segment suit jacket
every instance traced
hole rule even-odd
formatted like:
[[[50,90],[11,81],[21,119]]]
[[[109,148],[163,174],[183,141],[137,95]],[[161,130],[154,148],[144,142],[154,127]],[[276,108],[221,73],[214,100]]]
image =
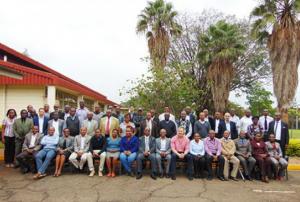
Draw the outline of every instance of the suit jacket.
[[[98,127],[98,125],[97,121],[92,119],[90,122],[90,126],[89,127],[89,122],[87,119],[82,122],[82,127],[86,127],[87,129],[87,134],[91,136],[94,136],[95,132],[95,131]]]
[[[112,135],[112,131],[115,129],[119,129],[119,120],[116,118],[112,116],[111,115],[110,124],[110,138]],[[100,119],[100,123],[99,127],[102,135],[105,135],[106,130],[105,132],[106,126],[107,117],[107,116]]]
[[[157,138],[159,135],[159,130],[158,123],[153,120],[152,119],[152,124],[151,135],[152,137]],[[146,120],[143,120],[141,123],[140,127],[140,131],[139,136],[142,137],[143,135],[144,130],[147,126]]]
[[[46,136],[48,128],[48,123],[49,119],[45,116],[44,115],[43,127],[42,125],[43,129],[43,134],[45,134]],[[38,126],[39,128],[42,126],[39,126],[39,116],[35,116],[33,119],[33,122],[34,126]]]
[[[66,139],[66,147],[65,149],[70,152],[73,152],[74,148],[74,137],[70,136],[66,137],[68,138],[62,137],[60,137],[59,140],[57,147],[57,151],[59,149],[63,149],[64,140]],[[80,145],[79,146],[80,148]]]
[[[156,137],[149,136],[149,149],[150,153],[155,153],[156,148],[155,143],[156,145],[155,138]],[[139,138],[139,153],[144,153],[145,151],[145,136],[143,136]]]
[[[171,152],[171,139],[166,137],[166,154],[170,154]],[[160,138],[156,138],[156,153],[159,154],[161,153],[161,140]]]
[[[13,125],[13,131],[16,138],[19,139],[23,140],[24,139],[26,134],[29,133],[33,126],[33,122],[32,119],[28,118],[26,118],[24,122],[23,122],[20,117],[19,119],[16,119]]]
[[[284,146],[289,144],[289,133],[288,126],[285,122],[281,121],[281,138],[280,142],[281,148],[286,147]],[[275,122],[277,121],[273,121],[271,122],[270,122],[269,126],[268,135],[273,134],[275,134],[276,137],[275,131],[274,130]],[[282,151],[283,153],[285,152],[283,151]]]
[[[65,113],[59,110],[58,113],[58,115],[59,119],[65,120],[64,119],[64,117]],[[51,112],[50,115],[50,120],[52,120],[54,115],[54,112]]]
[[[74,152],[78,152],[82,150],[80,148],[81,142],[81,138],[83,137],[79,134],[80,135],[75,136],[74,143]],[[83,150],[84,153],[87,153],[89,151],[91,136],[90,136],[86,134],[85,137],[85,142]]]
[[[58,119],[58,124],[59,132],[59,136],[62,137],[63,136],[63,132],[64,120],[60,119]],[[48,129],[53,126],[54,119],[50,120],[48,122]]]
[[[22,149],[22,151],[25,151],[29,149],[30,144],[32,136],[32,132],[28,132],[30,133],[26,134],[23,144]],[[38,134],[37,132],[36,137],[33,150],[38,151],[42,148],[42,145],[40,143],[43,136],[39,133]]]
[[[216,134],[217,136],[215,137],[220,138],[224,137],[223,136],[224,131],[226,131],[227,130],[225,121],[223,120],[221,121],[220,119],[218,130],[218,134]],[[236,126],[236,124],[234,122],[230,121],[230,125],[231,139],[233,139],[233,140],[238,138],[238,132]]]

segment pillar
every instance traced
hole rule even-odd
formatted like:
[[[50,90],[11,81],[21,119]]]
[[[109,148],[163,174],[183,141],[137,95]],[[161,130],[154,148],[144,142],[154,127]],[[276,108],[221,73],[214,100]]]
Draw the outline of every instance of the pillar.
[[[47,86],[47,104],[49,105],[50,109],[50,111],[54,111],[54,108],[53,108],[56,103],[56,87],[54,86]]]

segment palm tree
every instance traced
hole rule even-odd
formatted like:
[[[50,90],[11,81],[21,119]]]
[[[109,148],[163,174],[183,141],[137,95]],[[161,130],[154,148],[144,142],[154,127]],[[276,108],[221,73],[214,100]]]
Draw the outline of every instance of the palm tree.
[[[274,93],[277,99],[278,105],[278,109],[285,115],[285,119],[287,119],[287,110],[295,95],[298,83],[298,71],[297,73],[300,57],[300,24],[297,15],[299,15],[300,7],[300,0],[265,0],[253,10],[251,14],[253,21],[251,33],[257,39],[261,42],[266,42],[269,52],[273,75],[273,83]]]
[[[146,34],[148,41],[148,47],[150,55],[151,63],[152,67],[163,69],[166,66],[168,53],[170,48],[170,39],[173,35],[176,36],[181,34],[181,25],[177,24],[175,18],[179,14],[173,10],[173,6],[171,3],[167,3],[163,0],[156,0],[153,2],[148,2],[148,4],[139,16],[137,27],[136,29],[137,33],[141,33]]]
[[[228,23],[223,20],[216,22],[216,25],[211,25],[208,29],[206,33],[200,35],[199,40],[199,59],[208,67],[207,72],[207,77],[210,83],[211,88],[213,97],[214,107],[216,111],[224,112],[228,101],[230,90],[230,85],[232,80],[234,76],[234,63],[238,58],[245,50],[244,45],[244,38],[242,34],[238,25]]]

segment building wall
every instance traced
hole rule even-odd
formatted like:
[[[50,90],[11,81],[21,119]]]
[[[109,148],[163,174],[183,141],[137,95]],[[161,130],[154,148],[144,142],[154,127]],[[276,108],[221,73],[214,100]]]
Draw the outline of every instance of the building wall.
[[[26,109],[27,105],[31,104],[34,108],[34,109],[38,110],[39,108],[44,106],[45,100],[45,87],[43,86],[15,86],[7,85],[6,88],[5,93],[3,93],[4,87],[3,89],[3,85],[0,89],[0,95],[4,95],[4,102],[6,102],[2,105],[1,100],[0,103],[2,107],[3,105],[4,111],[5,112],[1,111],[0,117],[0,121],[1,119],[2,121],[5,116],[6,111],[11,108],[15,109],[17,111],[18,117],[21,109]]]
[[[1,124],[3,119],[2,117],[5,117],[2,115],[6,114],[5,109],[6,109],[5,102],[5,85],[0,85],[0,122],[1,120],[0,124]]]

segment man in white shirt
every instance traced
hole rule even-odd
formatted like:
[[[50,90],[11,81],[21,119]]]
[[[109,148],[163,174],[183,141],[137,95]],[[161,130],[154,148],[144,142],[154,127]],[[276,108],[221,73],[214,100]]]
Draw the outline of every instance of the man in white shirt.
[[[268,133],[267,135],[269,128],[270,121],[271,123],[273,120],[273,118],[269,116],[269,113],[267,109],[264,109],[262,115],[259,119],[259,124],[263,129],[262,131],[264,136],[264,140],[267,141],[268,139]]]
[[[63,133],[64,120],[60,119],[59,118],[59,114],[58,112],[54,112],[52,115],[53,119],[48,121],[48,128],[50,127],[54,127],[55,129],[54,135],[63,136],[62,132]]]
[[[43,108],[40,108],[38,112],[38,116],[33,117],[33,121],[34,125],[39,127],[39,133],[44,135],[45,134],[47,133],[48,127],[48,119],[49,118],[45,117],[45,113]]]
[[[230,121],[234,122],[236,125],[237,130],[239,131],[240,125],[240,119],[235,113],[235,109],[230,109],[230,113],[231,117],[230,116]]]
[[[171,111],[169,107],[165,107],[164,109],[164,113],[160,114],[159,117],[159,121],[165,120],[165,113],[169,113],[170,115],[169,121],[170,120],[172,121],[176,124],[175,116],[172,114],[171,115]]]
[[[247,109],[246,111],[245,109],[245,114],[240,120],[240,131],[238,132],[243,131],[247,132],[248,126],[252,124],[253,123],[252,120],[251,111]]]

